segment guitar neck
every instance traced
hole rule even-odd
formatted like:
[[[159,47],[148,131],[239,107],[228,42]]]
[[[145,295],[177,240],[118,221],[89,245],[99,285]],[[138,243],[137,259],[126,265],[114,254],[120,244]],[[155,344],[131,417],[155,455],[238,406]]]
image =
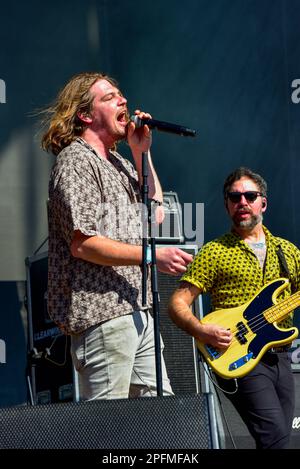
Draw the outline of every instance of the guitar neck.
[[[281,302],[267,309],[264,313],[264,315],[267,321],[272,323],[279,320],[283,319],[292,311],[299,306],[300,306],[300,291],[299,291]]]

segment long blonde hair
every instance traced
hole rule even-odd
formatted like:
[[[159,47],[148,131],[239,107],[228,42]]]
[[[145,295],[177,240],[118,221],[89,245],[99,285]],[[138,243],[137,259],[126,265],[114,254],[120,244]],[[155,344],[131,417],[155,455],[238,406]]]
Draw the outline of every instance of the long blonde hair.
[[[117,86],[117,82],[105,74],[94,72],[85,72],[73,76],[60,92],[53,104],[41,112],[46,116],[43,119],[43,126],[48,126],[48,129],[43,136],[41,141],[43,150],[51,151],[55,156],[64,148],[70,144],[76,137],[81,135],[86,127],[85,123],[78,118],[78,113],[88,114],[92,111],[94,95],[90,93],[90,89],[95,82],[102,79],[110,82],[113,86]]]

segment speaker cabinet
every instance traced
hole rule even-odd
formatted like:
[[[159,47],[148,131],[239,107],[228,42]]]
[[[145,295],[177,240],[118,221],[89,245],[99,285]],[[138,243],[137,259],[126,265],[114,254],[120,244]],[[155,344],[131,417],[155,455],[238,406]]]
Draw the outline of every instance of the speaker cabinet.
[[[37,405],[0,409],[0,449],[104,449],[142,449],[149,448],[166,450],[171,448],[178,449],[207,449],[215,447],[210,417],[209,398],[208,394],[179,397],[176,396],[148,398],[92,401],[86,402]]]
[[[160,330],[165,346],[164,357],[173,392],[177,395],[188,393],[195,393],[200,392],[201,386],[198,359],[198,351],[194,339],[175,325],[169,317],[167,310],[169,300],[171,295],[178,285],[181,275],[175,276],[166,275],[158,272],[158,281],[160,305]],[[195,302],[193,306],[194,314],[199,318],[203,316],[202,307],[202,299],[200,296]],[[194,256],[197,251],[197,246],[193,245],[175,245],[172,247],[177,247]],[[157,245],[158,248],[162,246]]]
[[[73,370],[70,352],[70,337],[62,334],[58,328],[48,315],[47,304],[48,258],[48,253],[45,252],[38,255],[30,257],[25,260],[26,268],[26,288],[28,320],[28,372],[30,384],[30,399],[33,404],[47,404],[57,402],[65,402],[73,400]]]
[[[151,226],[151,236],[155,238],[157,244],[182,244],[184,241],[183,231],[182,216],[182,210],[181,205],[179,201],[177,193],[171,191],[169,192],[164,192],[163,197],[164,219],[162,223],[158,225],[154,222]]]

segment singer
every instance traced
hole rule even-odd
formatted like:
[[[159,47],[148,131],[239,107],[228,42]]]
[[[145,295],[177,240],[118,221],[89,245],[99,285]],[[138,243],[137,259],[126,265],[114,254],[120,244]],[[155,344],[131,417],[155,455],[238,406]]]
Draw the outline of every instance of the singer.
[[[141,201],[140,185],[142,152],[149,154],[149,197],[162,202],[162,190],[150,156],[151,133],[147,125],[140,128],[128,119],[127,101],[119,89],[115,80],[101,73],[82,73],[70,79],[58,96],[54,105],[45,110],[48,121],[48,128],[42,139],[42,147],[57,156],[49,181],[49,262],[48,307],[50,315],[64,333],[71,335],[71,355],[79,376],[80,398],[85,400],[135,397],[156,395],[156,380],[153,320],[150,312],[151,302],[150,287],[147,296],[149,303],[148,307],[142,307],[141,291],[142,277],[140,266],[142,262],[142,248],[141,219],[136,207]],[[185,272],[187,265],[193,257],[178,248],[164,247],[157,249],[157,268],[162,272],[175,275]],[[116,151],[117,143],[125,138],[128,142],[134,161],[134,166]],[[162,376],[163,394],[171,395],[172,391],[163,359]],[[141,111],[134,111],[139,119],[149,119],[150,115]],[[128,214],[128,222],[125,227],[123,221]]]

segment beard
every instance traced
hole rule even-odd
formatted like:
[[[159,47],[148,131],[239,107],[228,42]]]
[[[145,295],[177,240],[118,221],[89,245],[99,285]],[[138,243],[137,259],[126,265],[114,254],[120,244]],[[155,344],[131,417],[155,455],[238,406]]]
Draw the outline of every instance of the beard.
[[[261,222],[262,222],[263,218],[262,214],[255,215],[251,214],[250,213],[250,218],[247,220],[239,220],[235,218],[235,216],[232,218],[234,226],[238,228],[247,230],[251,230],[257,225]]]

